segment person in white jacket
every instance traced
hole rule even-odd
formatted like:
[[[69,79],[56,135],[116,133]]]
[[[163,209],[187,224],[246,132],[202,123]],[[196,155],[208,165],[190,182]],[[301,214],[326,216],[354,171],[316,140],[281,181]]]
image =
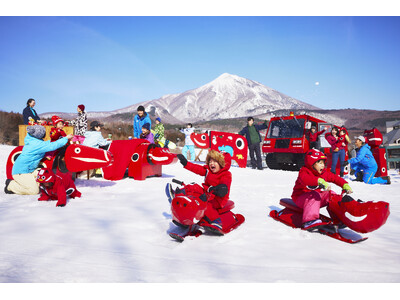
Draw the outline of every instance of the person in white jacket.
[[[194,143],[191,139],[190,136],[194,131],[195,130],[190,122],[186,126],[186,128],[181,128],[180,131],[185,134],[185,145],[182,149],[182,153],[187,160],[187,153],[189,150],[190,154],[190,158],[189,160],[193,161],[195,160],[195,156]]]

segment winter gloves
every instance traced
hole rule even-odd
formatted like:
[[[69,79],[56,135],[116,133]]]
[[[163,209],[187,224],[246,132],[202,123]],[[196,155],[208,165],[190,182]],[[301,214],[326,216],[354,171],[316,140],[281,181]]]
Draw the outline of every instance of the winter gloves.
[[[220,197],[224,197],[228,192],[228,188],[226,184],[220,184],[216,186],[211,186],[208,188],[208,192],[212,193],[217,196]]]
[[[329,191],[331,188],[329,184],[323,179],[322,178],[318,178],[318,184],[320,187],[321,188],[327,191]]]
[[[186,166],[188,161],[187,160],[182,154],[177,154],[177,157],[182,165],[185,167]]]
[[[344,191],[348,194],[349,194],[353,192],[351,188],[347,182],[346,184],[344,184],[342,188],[343,188]]]

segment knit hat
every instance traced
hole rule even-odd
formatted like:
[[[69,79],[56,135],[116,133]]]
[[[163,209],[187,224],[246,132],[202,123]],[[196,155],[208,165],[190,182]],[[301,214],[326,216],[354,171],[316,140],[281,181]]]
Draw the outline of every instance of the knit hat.
[[[149,130],[150,130],[150,124],[148,123],[146,123],[141,127],[146,129]]]
[[[78,105],[78,108],[82,111],[86,110],[85,109],[85,106],[83,104],[79,104],[81,105]]]
[[[44,138],[46,134],[46,130],[44,126],[38,125],[30,125],[32,126],[27,126],[27,133],[34,137],[38,139],[40,139]]]
[[[137,109],[137,111],[143,111],[144,113],[145,109],[144,106],[140,105]]]
[[[55,115],[53,116],[52,117],[52,122],[54,126],[56,126],[58,122],[63,122],[63,120],[59,117]]]
[[[156,119],[156,121],[162,122],[161,121],[161,120],[158,116]]]

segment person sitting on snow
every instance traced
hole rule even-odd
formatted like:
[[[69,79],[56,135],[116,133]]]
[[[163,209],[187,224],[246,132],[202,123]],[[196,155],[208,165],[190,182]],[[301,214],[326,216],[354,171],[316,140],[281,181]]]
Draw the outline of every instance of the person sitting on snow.
[[[352,190],[346,180],[333,173],[325,168],[327,159],[326,155],[320,151],[315,149],[311,149],[306,153],[305,160],[305,165],[300,170],[291,197],[297,206],[303,208],[302,225],[303,229],[311,231],[316,229],[321,226],[326,224],[319,219],[319,212],[321,207],[327,206],[330,199],[330,193],[335,193],[331,191],[328,182],[332,182],[341,187],[348,193],[352,193]]]
[[[40,184],[40,192],[41,196],[37,199],[40,201],[58,200],[56,204],[57,207],[62,207],[66,205],[67,196],[71,197],[69,198],[81,197],[81,193],[77,189],[72,178],[70,173],[63,173],[57,170],[57,176],[53,171],[49,169],[41,169],[38,174],[36,181]]]
[[[232,179],[232,175],[229,170],[231,165],[231,156],[227,153],[222,153],[215,150],[210,150],[206,158],[206,165],[198,165],[187,161],[187,160],[182,154],[178,154],[177,156],[184,168],[192,172],[201,176],[205,176],[205,180],[202,187],[207,198],[207,206],[204,217],[197,223],[210,233],[219,234],[223,234],[221,220],[217,209],[223,208],[227,203],[229,199],[229,195]],[[171,202],[175,194],[172,190],[169,183],[169,188],[166,189],[169,200]]]
[[[150,130],[150,125],[149,123],[145,123],[142,127],[142,133],[140,135],[140,139],[144,139],[148,140],[151,144],[154,144],[154,138],[153,134]]]
[[[390,176],[378,177],[374,177],[378,169],[378,166],[370,149],[371,149],[369,145],[365,143],[365,138],[362,136],[357,136],[355,142],[357,156],[349,160],[350,166],[355,172],[355,177],[362,177],[363,182],[370,184],[390,184]]]

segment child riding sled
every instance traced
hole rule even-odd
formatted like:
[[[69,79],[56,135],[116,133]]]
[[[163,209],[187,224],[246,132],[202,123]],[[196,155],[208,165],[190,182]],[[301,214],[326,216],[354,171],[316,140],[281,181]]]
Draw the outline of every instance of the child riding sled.
[[[311,231],[316,230],[317,228],[327,224],[319,219],[319,211],[321,207],[327,206],[330,199],[331,194],[336,194],[332,191],[330,191],[330,186],[327,182],[331,182],[343,188],[346,193],[352,193],[352,190],[347,182],[342,178],[326,169],[325,170],[327,158],[325,154],[320,151],[315,149],[311,149],[306,153],[305,160],[305,165],[300,169],[298,177],[295,184],[291,198],[292,198],[296,205],[303,209],[303,214],[302,225],[303,229]]]
[[[336,225],[340,228],[348,227],[353,230],[360,233],[365,233],[373,231],[381,227],[386,221],[389,215],[389,204],[383,201],[368,201],[356,200],[347,195],[343,196],[337,194],[330,190],[329,181],[339,186],[343,189],[343,193],[350,194],[352,190],[347,182],[339,176],[325,169],[327,158],[324,153],[315,149],[311,149],[306,153],[305,160],[305,164],[300,170],[291,197],[297,206],[303,209],[302,216],[302,229],[312,231],[325,227],[325,225]],[[329,221],[321,221],[319,209],[327,205],[327,210],[331,218]]]
[[[185,169],[201,176],[205,176],[205,181],[201,186],[197,184],[186,185],[184,190],[180,189],[173,190],[170,184],[167,184],[166,191],[169,200],[172,204],[173,215],[175,210],[175,215],[182,211],[172,200],[179,195],[185,195],[186,198],[190,196],[195,196],[197,203],[199,203],[199,209],[201,218],[199,220],[199,214],[195,217],[187,224],[182,224],[182,218],[173,223],[180,225],[187,225],[190,223],[196,223],[208,233],[213,234],[222,235],[239,226],[244,220],[243,216],[233,214],[227,207],[233,208],[233,202],[229,200],[229,195],[232,179],[232,175],[229,169],[231,165],[231,156],[227,153],[222,153],[215,150],[210,150],[207,156],[205,165],[200,165],[189,162],[182,154],[178,154],[178,158]]]

